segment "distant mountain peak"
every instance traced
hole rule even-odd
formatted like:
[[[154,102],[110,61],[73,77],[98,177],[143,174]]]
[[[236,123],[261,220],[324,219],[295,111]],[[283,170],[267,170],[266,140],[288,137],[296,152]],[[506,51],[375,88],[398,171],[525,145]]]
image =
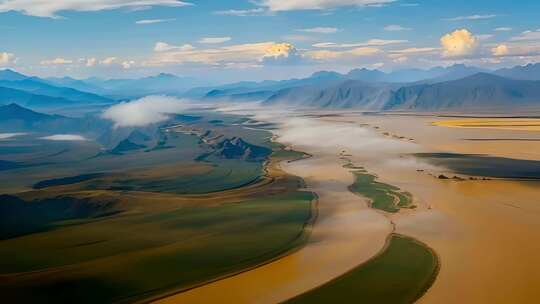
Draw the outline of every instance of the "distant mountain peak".
[[[22,74],[17,72],[10,69],[4,69],[0,70],[0,80],[16,81],[21,80],[28,78],[28,76]]]

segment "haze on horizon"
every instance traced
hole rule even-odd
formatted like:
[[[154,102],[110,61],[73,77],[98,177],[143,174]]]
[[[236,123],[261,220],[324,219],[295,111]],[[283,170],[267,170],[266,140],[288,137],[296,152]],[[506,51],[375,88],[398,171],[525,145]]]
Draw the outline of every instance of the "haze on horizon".
[[[240,0],[206,2],[193,0],[118,1],[104,0],[74,1],[66,0],[47,3],[42,1],[0,0],[0,27],[4,41],[0,48],[0,68],[11,68],[26,74],[44,77],[57,76],[116,78],[136,78],[164,72],[219,82],[242,80],[280,79],[305,76],[319,70],[332,70],[344,72],[354,68],[375,68],[387,71],[408,68],[427,68],[462,63],[491,69],[537,62],[540,58],[540,25],[536,15],[540,8],[540,3],[517,3],[506,0],[491,1],[488,5],[483,1],[350,0],[346,1],[326,0],[283,1],[271,0],[252,1]]]

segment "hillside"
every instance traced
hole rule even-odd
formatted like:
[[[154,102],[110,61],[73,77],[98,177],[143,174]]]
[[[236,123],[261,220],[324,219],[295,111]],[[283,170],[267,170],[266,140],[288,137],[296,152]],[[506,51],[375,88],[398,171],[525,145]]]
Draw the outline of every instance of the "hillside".
[[[314,86],[297,87],[280,90],[266,100],[263,104],[270,105],[297,106],[310,107],[333,108],[359,108],[377,110],[383,107],[385,102],[389,97],[391,86],[372,84],[360,81],[348,80],[328,87]]]
[[[479,73],[472,76],[457,80],[433,84],[419,85],[403,87],[394,92],[383,108],[385,110],[417,110],[428,111],[451,110],[483,110],[510,109],[534,107],[540,107],[540,81],[526,81],[509,79],[485,73]]]

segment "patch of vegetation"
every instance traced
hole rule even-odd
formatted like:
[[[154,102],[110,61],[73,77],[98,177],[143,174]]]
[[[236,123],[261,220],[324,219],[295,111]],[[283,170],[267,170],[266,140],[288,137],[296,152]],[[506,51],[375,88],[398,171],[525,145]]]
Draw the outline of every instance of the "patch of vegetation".
[[[491,156],[472,154],[442,153],[416,153],[415,156],[426,160],[434,165],[446,167],[459,174],[482,176],[497,178],[512,178],[535,179],[540,179],[540,161],[532,160],[525,160]]]
[[[366,303],[410,304],[419,299],[432,284],[438,272],[438,260],[434,252],[426,246],[413,239],[399,235],[393,234],[388,246],[381,254],[346,274],[322,286],[286,302],[288,304]]]
[[[184,288],[253,266],[284,253],[306,241],[303,232],[304,226],[311,217],[311,201],[314,195],[304,192],[292,192],[276,195],[212,206],[181,206],[169,211],[166,205],[153,203],[142,213],[125,212],[122,216],[115,216],[94,221],[58,223],[58,228],[44,233],[33,234],[0,242],[0,267],[4,280],[0,285],[5,301],[16,303],[57,302],[72,303],[101,303],[140,299],[172,290]],[[23,274],[28,271],[38,271]]]
[[[371,200],[371,207],[392,213],[396,213],[402,208],[411,207],[412,203],[412,196],[410,193],[401,191],[398,187],[376,181],[376,177],[368,173],[365,170],[361,169],[352,172],[355,176],[355,182],[349,187],[350,191],[354,192],[366,197]]]

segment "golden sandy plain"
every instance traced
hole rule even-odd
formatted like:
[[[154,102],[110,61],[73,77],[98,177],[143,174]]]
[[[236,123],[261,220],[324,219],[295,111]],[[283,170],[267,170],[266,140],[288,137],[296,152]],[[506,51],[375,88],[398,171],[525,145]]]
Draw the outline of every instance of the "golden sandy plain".
[[[540,131],[540,118],[468,118],[462,119],[437,120],[433,124],[436,126],[459,128],[480,128],[504,130],[527,131]]]
[[[388,157],[356,155],[351,158],[357,163],[364,164],[369,171],[377,173],[384,181],[398,186],[412,193],[420,207],[417,211],[393,216],[398,232],[419,239],[434,249],[440,257],[441,267],[440,272],[434,284],[418,302],[423,303],[537,303],[540,296],[540,264],[537,258],[540,247],[540,183],[531,181],[494,180],[482,181],[458,181],[437,179],[427,173],[448,170],[444,168],[437,168],[413,158],[400,156]],[[486,154],[504,157],[539,160],[540,153],[539,133],[533,130],[518,130],[450,128],[432,125],[438,117],[381,115],[347,115],[343,117],[324,118],[337,123],[343,121],[373,129],[384,136],[411,142],[425,152],[445,152]],[[481,141],[471,141],[470,138],[481,138]]]
[[[308,244],[294,253],[255,269],[160,300],[161,303],[278,303],[322,284],[363,263],[382,248],[394,222],[398,233],[414,237],[432,247],[440,257],[441,269],[435,283],[418,302],[424,303],[536,303],[540,295],[540,265],[537,261],[537,254],[540,250],[540,186],[535,182],[502,180],[474,181],[440,180],[428,174],[447,170],[406,155],[419,152],[440,152],[473,153],[527,159],[540,160],[540,133],[529,130],[505,130],[485,128],[452,128],[433,125],[440,118],[432,116],[394,115],[365,115],[358,113],[309,113],[280,112],[276,113],[259,113],[258,119],[279,123],[279,141],[291,145],[295,149],[312,154],[312,158],[290,163],[282,163],[282,168],[288,173],[304,178],[309,189],[319,195],[318,211],[320,216],[314,223]],[[413,194],[417,208],[391,215],[367,208],[365,201],[348,191],[347,186],[353,182],[352,174],[345,168],[339,154],[347,154],[355,165],[364,166],[369,172],[377,174],[381,181],[395,185]]]

